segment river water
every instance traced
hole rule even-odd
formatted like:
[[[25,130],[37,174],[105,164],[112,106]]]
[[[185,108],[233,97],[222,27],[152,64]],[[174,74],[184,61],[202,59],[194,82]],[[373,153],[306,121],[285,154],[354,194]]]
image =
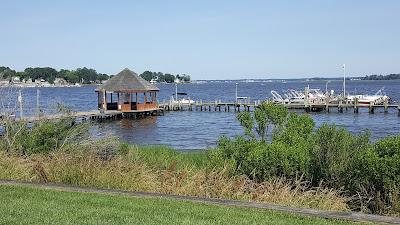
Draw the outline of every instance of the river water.
[[[97,123],[92,131],[95,136],[113,135],[133,144],[160,144],[167,145],[180,150],[195,150],[215,146],[217,140],[221,135],[234,136],[243,132],[235,117],[235,112],[213,112],[185,111],[183,112],[168,112],[163,116],[146,118],[138,120],[125,120]],[[238,95],[250,97],[251,101],[256,100],[261,100],[271,97],[270,91],[275,90],[279,92],[283,92],[288,89],[304,90],[304,87],[308,85],[312,88],[319,88],[324,91],[327,83],[323,81],[304,82],[306,81],[269,82],[219,81],[210,81],[200,84],[178,84],[178,92],[187,92],[192,100],[212,101],[216,100],[229,101],[234,101],[235,95],[235,83],[238,83]],[[330,113],[322,112],[310,114],[314,119],[318,127],[323,123],[335,124],[340,127],[344,127],[355,133],[359,133],[370,129],[373,139],[391,135],[398,135],[400,131],[400,118],[397,113],[397,109],[392,109],[386,114],[379,110],[370,115],[366,109],[361,109],[359,114],[354,114],[352,110],[343,113],[339,113],[334,110]],[[96,87],[87,86],[85,87],[63,88],[39,88],[39,100],[41,110],[47,114],[54,113],[58,102],[71,107],[74,111],[85,111],[97,109],[97,96],[94,91]],[[384,91],[395,103],[400,102],[400,81],[346,81],[347,93],[372,94],[384,87]],[[23,112],[24,116],[35,115],[36,109],[37,88],[21,88],[23,99]],[[15,107],[17,89],[12,88],[12,90],[3,88],[0,92],[2,103],[7,102],[10,108]],[[157,84],[161,91],[158,97],[159,102],[169,99],[175,91],[175,84]],[[340,94],[342,87],[342,81],[333,81],[328,84],[328,89]],[[1,110],[6,108],[3,103]]]

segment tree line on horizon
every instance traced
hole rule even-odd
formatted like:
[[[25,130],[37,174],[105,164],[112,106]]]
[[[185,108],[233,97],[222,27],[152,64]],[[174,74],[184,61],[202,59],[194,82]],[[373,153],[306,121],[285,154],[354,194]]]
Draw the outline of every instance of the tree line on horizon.
[[[94,69],[84,67],[73,70],[63,69],[59,70],[49,67],[29,67],[21,71],[16,71],[8,67],[0,66],[0,79],[10,80],[14,77],[18,77],[21,81],[30,79],[34,81],[38,79],[42,79],[52,84],[53,84],[56,78],[61,78],[65,80],[70,83],[83,83],[87,84],[94,83],[99,83],[110,78],[108,74],[99,73]]]
[[[362,80],[395,80],[400,79],[400,74],[390,74],[388,75],[368,75],[362,78]]]
[[[189,82],[191,78],[190,79],[190,75],[184,74],[179,75],[181,74],[174,75],[169,73],[155,72],[150,71],[146,71],[139,75],[142,77],[142,78],[148,81],[152,81],[151,80],[161,83],[165,82],[168,83],[173,83],[177,79],[181,82]]]
[[[53,68],[49,67],[29,67],[21,71],[17,71],[8,67],[0,66],[0,79],[5,80],[11,81],[14,77],[18,77],[20,81],[26,81],[30,79],[34,81],[38,79],[42,79],[52,84],[53,84],[56,78],[61,78],[70,83],[81,83],[83,84],[100,83],[114,76],[103,73],[98,73],[95,69],[84,67],[73,70],[63,69],[57,70]],[[146,71],[139,75],[147,81],[154,80],[158,82],[162,82],[173,83],[177,79],[182,82],[190,82],[190,76],[185,74],[179,75],[180,74],[174,75],[167,73]]]

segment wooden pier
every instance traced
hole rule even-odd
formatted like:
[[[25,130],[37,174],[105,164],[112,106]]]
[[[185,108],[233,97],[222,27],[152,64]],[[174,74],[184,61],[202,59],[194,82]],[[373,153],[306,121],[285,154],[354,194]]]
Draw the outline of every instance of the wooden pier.
[[[208,102],[200,100],[201,101],[194,101],[193,103],[189,103],[183,104],[179,102],[167,102],[165,101],[158,106],[165,111],[223,111],[228,112],[232,111],[236,112],[245,111],[252,111],[260,105],[262,101],[256,101],[252,102],[248,101],[240,102],[223,102],[219,100],[216,100],[212,102],[208,101]],[[304,104],[296,103],[280,104],[286,107],[290,110],[303,110],[306,112],[319,112],[323,111],[327,112],[336,111],[343,114],[344,110],[353,110],[354,113],[358,113],[360,108],[367,108],[369,113],[373,114],[377,109],[382,109],[384,113],[388,113],[390,109],[395,109],[400,117],[400,104],[390,104],[386,102],[382,104],[376,104],[370,103],[369,105],[346,102],[342,101],[339,101],[335,103],[312,103]]]
[[[149,116],[157,116],[164,115],[166,111],[193,111],[216,112],[229,112],[254,111],[261,103],[261,101],[257,101],[251,102],[247,101],[241,102],[228,102],[218,101],[208,102],[200,100],[189,104],[182,104],[178,102],[165,102],[158,104],[158,108],[151,110],[133,110],[126,112],[115,110],[96,110],[64,114],[42,115],[38,116],[24,117],[23,120],[30,122],[42,120],[60,119],[68,117],[72,117],[79,121],[84,121],[88,120],[100,122],[108,120],[131,119],[143,118]],[[379,109],[385,113],[389,113],[389,109],[396,112],[400,117],[400,105],[390,104],[386,103],[377,105],[371,103],[370,105],[360,105],[352,103],[336,102],[338,103],[327,103],[323,104],[319,103],[307,104],[292,103],[288,104],[281,104],[291,110],[301,110],[307,112],[327,112],[325,113],[333,112],[344,113],[342,112],[351,110],[355,113],[359,113],[359,108],[366,108],[371,115]]]
[[[108,120],[131,119],[143,118],[149,116],[155,116],[164,115],[164,109],[159,108],[154,110],[133,110],[129,112],[123,112],[115,110],[109,110],[105,111],[95,110],[90,111],[78,112],[66,114],[61,114],[45,115],[28,117],[24,117],[23,120],[29,122],[33,122],[41,120],[46,120],[61,119],[71,117],[69,118],[74,118],[79,121],[84,121],[88,120],[100,122]]]

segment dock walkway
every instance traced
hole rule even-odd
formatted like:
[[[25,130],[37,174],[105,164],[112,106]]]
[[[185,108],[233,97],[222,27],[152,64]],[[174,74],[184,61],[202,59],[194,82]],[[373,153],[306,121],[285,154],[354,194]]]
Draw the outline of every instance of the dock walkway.
[[[156,115],[163,115],[165,111],[161,108],[153,110],[132,110],[128,112],[124,112],[115,110],[109,110],[102,112],[100,110],[96,110],[76,112],[65,114],[42,115],[38,116],[26,117],[22,118],[26,121],[31,122],[42,120],[62,119],[63,118],[71,117],[81,121],[91,120],[100,122],[107,120],[116,120],[124,118],[139,118],[147,116]]]
[[[258,107],[261,103],[261,101],[248,102],[226,102],[218,101],[208,102],[200,100],[189,104],[189,103],[184,104],[173,102],[165,102],[158,104],[158,109],[148,110],[133,110],[126,112],[115,110],[108,110],[104,111],[96,110],[76,112],[67,114],[58,114],[24,117],[23,120],[30,122],[41,120],[62,119],[60,118],[73,117],[80,121],[92,120],[100,122],[108,120],[116,120],[126,118],[133,118],[131,119],[142,118],[148,116],[155,116],[164,115],[166,111],[202,111],[206,112],[217,111],[229,112],[252,111]],[[291,110],[303,110],[306,112],[325,112],[329,113],[333,110],[342,113],[349,110],[353,110],[354,113],[358,113],[360,108],[367,108],[369,113],[373,114],[378,109],[386,113],[390,111],[395,111],[400,117],[400,105],[390,104],[381,104],[377,105],[373,104],[367,105],[359,105],[352,103],[343,103],[340,102],[336,103],[329,103],[301,104],[297,103],[281,104]]]
[[[258,107],[261,103],[261,101],[248,102],[223,102],[218,100],[211,102],[206,102],[201,100],[190,103],[183,104],[179,102],[163,102],[158,106],[166,111],[195,111],[223,111],[227,112],[232,111],[251,111]],[[307,112],[315,112],[324,111],[329,112],[334,109],[341,113],[345,110],[353,109],[354,113],[358,113],[360,108],[367,108],[370,113],[374,113],[376,109],[382,109],[386,113],[391,109],[396,109],[400,117],[400,105],[384,103],[384,104],[371,104],[369,105],[345,102],[338,102],[336,103],[310,103],[306,104],[296,103],[281,104],[291,110],[297,109],[298,110],[303,110]]]

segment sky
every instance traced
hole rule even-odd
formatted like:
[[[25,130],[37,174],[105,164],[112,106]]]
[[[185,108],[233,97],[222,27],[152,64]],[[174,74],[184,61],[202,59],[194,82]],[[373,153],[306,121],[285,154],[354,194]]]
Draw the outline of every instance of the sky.
[[[93,68],[102,73],[115,74],[127,67],[139,73],[146,70],[177,74],[190,74],[193,79],[224,79],[330,77],[342,76],[342,64],[346,64],[347,76],[362,76],[372,74],[400,73],[400,1],[378,0],[374,1],[364,0],[341,1],[337,0],[304,1],[300,0],[262,1],[209,0],[195,1],[156,0],[138,1],[107,1],[71,0],[67,1],[41,0],[34,1],[0,0],[0,65],[8,66],[19,71],[27,67],[47,67],[73,69],[84,66]]]

